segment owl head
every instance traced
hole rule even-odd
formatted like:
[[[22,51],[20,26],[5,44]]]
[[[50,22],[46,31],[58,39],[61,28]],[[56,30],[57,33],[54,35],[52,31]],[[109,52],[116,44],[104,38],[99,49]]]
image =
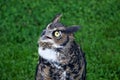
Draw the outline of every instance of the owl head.
[[[66,46],[72,42],[74,40],[73,33],[77,31],[79,28],[78,26],[74,26],[68,27],[65,26],[61,23],[59,21],[62,15],[61,14],[57,14],[59,15],[56,15],[54,19],[53,18],[52,22],[47,25],[46,30],[45,28],[41,34],[40,38],[38,42],[40,45],[41,46],[45,48],[61,48]]]

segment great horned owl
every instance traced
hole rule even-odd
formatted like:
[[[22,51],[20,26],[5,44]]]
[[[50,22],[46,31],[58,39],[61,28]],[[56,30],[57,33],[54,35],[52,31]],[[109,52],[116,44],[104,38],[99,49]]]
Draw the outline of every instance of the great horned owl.
[[[86,74],[86,63],[85,59],[84,54],[80,48],[76,43],[74,39],[73,33],[77,31],[79,28],[78,26],[66,27],[58,21],[60,20],[61,15],[57,15],[50,24],[48,24],[45,30],[44,29],[38,41],[38,45],[39,45],[38,49],[39,57],[40,55],[39,62],[36,69],[35,80],[85,80]]]

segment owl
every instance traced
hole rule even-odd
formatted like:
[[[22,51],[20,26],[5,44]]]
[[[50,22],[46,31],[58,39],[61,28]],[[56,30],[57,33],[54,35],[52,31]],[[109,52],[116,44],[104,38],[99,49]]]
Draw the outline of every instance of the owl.
[[[75,41],[74,34],[80,28],[77,26],[67,27],[61,23],[59,21],[62,15],[60,13],[59,15],[55,15],[57,16],[52,20],[52,22],[47,25],[46,29],[43,30],[38,41],[38,45],[39,61],[36,69],[35,80],[86,80],[86,62],[84,54],[81,49]]]

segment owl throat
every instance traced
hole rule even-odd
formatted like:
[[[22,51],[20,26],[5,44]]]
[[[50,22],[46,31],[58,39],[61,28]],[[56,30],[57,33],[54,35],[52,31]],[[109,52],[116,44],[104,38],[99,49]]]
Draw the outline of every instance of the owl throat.
[[[58,62],[58,57],[59,53],[57,52],[53,46],[53,44],[48,42],[40,42],[39,45],[38,52],[40,56],[41,57],[47,60],[47,61],[54,62]]]
[[[50,62],[57,62],[58,63],[65,62],[67,61],[63,60],[65,56],[64,54],[65,52],[64,53],[64,48],[63,47],[59,47],[55,48],[52,43],[44,42],[40,42],[39,45],[38,51],[40,58],[41,56],[44,60],[45,59]]]

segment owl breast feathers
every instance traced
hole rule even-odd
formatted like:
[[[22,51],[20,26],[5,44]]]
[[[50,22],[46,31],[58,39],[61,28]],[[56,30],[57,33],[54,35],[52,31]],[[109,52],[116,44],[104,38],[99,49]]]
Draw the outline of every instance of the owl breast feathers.
[[[76,43],[73,36],[74,32],[78,31],[79,27],[78,26],[66,27],[62,24],[59,22],[61,15],[57,15],[50,24],[48,24],[45,30],[44,29],[38,41],[39,48],[38,46],[39,60],[39,62],[36,69],[35,80],[86,80],[86,63],[84,54],[80,48]]]

